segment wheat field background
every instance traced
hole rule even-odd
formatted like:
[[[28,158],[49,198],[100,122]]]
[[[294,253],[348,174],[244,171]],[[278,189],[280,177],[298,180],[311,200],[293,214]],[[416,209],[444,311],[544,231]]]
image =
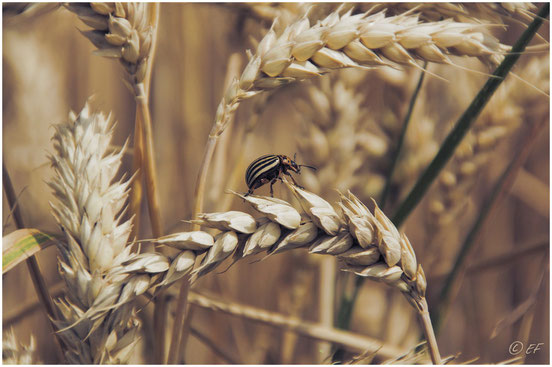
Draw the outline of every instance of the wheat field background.
[[[509,350],[515,341],[523,342],[522,363],[549,364],[549,166],[549,52],[548,47],[522,55],[510,75],[498,89],[455,154],[400,230],[406,233],[426,274],[429,310],[442,306],[440,292],[465,240],[504,169],[528,143],[531,150],[509,188],[490,213],[467,256],[444,319],[436,333],[441,356],[456,356],[455,363],[477,359],[477,363],[499,363],[520,355]],[[378,67],[338,70],[243,100],[233,121],[220,137],[207,180],[203,213],[236,210],[253,212],[242,200],[224,191],[247,192],[243,176],[249,163],[262,154],[297,155],[297,162],[318,167],[316,172],[305,169],[296,178],[303,186],[331,203],[338,201],[337,191],[351,190],[361,201],[379,200],[404,118],[421,73],[419,67]],[[3,162],[12,180],[25,226],[59,234],[59,227],[50,212],[51,190],[46,183],[54,174],[47,156],[53,152],[53,125],[66,120],[70,110],[79,112],[90,97],[90,110],[111,113],[115,123],[113,145],[120,148],[128,138],[132,147],[136,109],[134,98],[123,82],[125,70],[115,61],[92,54],[95,47],[77,31],[90,29],[64,7],[27,17],[21,9],[3,4]],[[195,185],[206,143],[218,106],[231,77],[238,77],[248,62],[245,49],[254,50],[278,13],[282,28],[307,10],[301,4],[161,3],[150,90],[151,114],[163,234],[191,230],[185,221],[193,218]],[[356,277],[341,271],[335,259],[297,249],[260,261],[246,259],[231,265],[231,259],[197,282],[192,289],[217,299],[276,313],[312,324],[335,325],[342,294],[351,294]],[[454,63],[463,67],[429,63],[411,118],[383,211],[391,217],[436,153],[447,134],[493,71],[475,58],[452,56]],[[192,304],[191,332],[184,350],[186,364],[331,364],[334,345],[270,321],[264,322]],[[359,363],[380,363],[412,350],[423,335],[416,315],[404,297],[382,283],[366,281],[361,285],[351,318],[350,332],[367,336],[397,352],[393,356],[377,354],[366,356]],[[3,331],[13,328],[18,342],[28,346],[32,335],[35,341],[34,363],[60,363],[47,317],[39,306],[26,266],[21,264],[3,275]],[[159,363],[153,355],[153,303],[144,298],[138,300],[143,331],[129,363]],[[507,24],[488,28],[503,45],[513,45],[531,20],[518,15],[495,15],[484,22]],[[36,256],[50,293],[60,296],[65,288],[58,272],[57,251],[53,245]],[[169,340],[179,286],[172,286],[166,293],[168,307],[165,337]],[[145,198],[141,206],[138,239],[153,238]],[[5,195],[3,201],[3,237],[16,229]],[[335,10],[336,4],[314,5],[308,17],[319,20]],[[545,22],[531,45],[542,45],[548,41],[549,23]],[[132,175],[132,148],[124,156],[120,171]],[[292,200],[283,183],[274,184],[275,197]],[[363,351],[345,347],[340,361],[346,362]],[[382,3],[390,15],[406,12],[400,5]],[[430,362],[426,355],[417,359],[403,359],[403,363]],[[536,125],[542,126],[529,144],[526,137]],[[355,13],[369,9],[369,4],[355,4]],[[440,9],[422,8],[430,18]],[[254,193],[268,196],[267,184]],[[527,349],[532,344],[539,344],[539,351]],[[535,15],[542,3],[531,10]]]

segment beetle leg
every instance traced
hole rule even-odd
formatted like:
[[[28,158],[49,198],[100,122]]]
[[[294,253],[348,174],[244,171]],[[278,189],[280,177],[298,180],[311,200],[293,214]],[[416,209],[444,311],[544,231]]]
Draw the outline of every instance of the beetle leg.
[[[275,197],[273,195],[273,186],[275,182],[276,184],[276,182],[278,178],[277,176],[275,179],[274,177],[274,179],[270,181],[270,191],[271,197]]]
[[[295,186],[296,186],[301,189],[304,189],[304,187],[303,187],[296,182],[294,178],[291,174],[286,172],[286,173],[292,180]]]

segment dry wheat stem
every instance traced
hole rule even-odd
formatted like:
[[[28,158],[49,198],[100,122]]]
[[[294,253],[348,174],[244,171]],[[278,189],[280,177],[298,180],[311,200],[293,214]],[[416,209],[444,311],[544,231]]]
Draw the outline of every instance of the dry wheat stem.
[[[370,350],[385,358],[390,358],[405,352],[398,347],[382,343],[381,341],[377,340],[358,334],[329,327],[276,313],[253,307],[219,300],[209,296],[203,295],[191,290],[189,298],[189,302],[197,306],[219,312],[223,312],[232,315],[263,323],[265,324],[290,330],[301,335],[319,340],[338,344],[355,351],[361,351]]]
[[[142,200],[142,183],[141,178],[142,173],[140,169],[143,165],[144,138],[142,130],[143,126],[141,109],[137,107],[134,131],[133,172],[136,172],[136,177],[132,184],[132,188],[130,202],[130,210],[135,216],[133,234],[139,233],[140,223],[140,208]],[[152,28],[153,33],[152,38],[152,44],[149,53],[149,59],[144,80],[144,93],[147,102],[149,99],[149,94],[153,64],[157,42],[157,34],[160,12],[160,3],[148,4],[148,13],[149,17],[148,22]]]
[[[179,290],[179,294],[177,300],[176,313],[173,324],[171,339],[167,360],[167,364],[174,364],[178,363],[178,359],[181,354],[181,348],[183,345],[182,340],[186,337],[183,335],[184,331],[185,318],[190,314],[186,312],[188,300],[188,293],[190,285],[190,281],[188,276],[185,276],[181,281],[181,286]]]
[[[145,93],[143,84],[139,84],[137,88],[139,92],[136,96],[137,108],[141,117],[142,133],[145,142],[144,147],[144,158],[142,166],[145,174],[146,192],[148,200],[148,206],[153,235],[157,237],[161,236],[163,231],[161,221],[161,213],[159,199],[156,168],[155,161],[152,125],[148,103],[148,99]]]
[[[168,359],[168,363],[176,363],[176,360],[182,353],[181,349],[186,345],[182,341],[186,340],[189,330],[183,325],[189,323],[190,316],[185,314],[186,310],[186,305],[187,295],[189,288],[189,279],[186,275],[182,281],[177,302],[176,313],[170,345]],[[205,196],[205,189],[207,178],[207,170],[200,170],[200,175],[197,180],[198,184],[196,185],[194,197],[196,198],[194,205],[193,213],[199,213],[201,209],[198,205],[202,204]],[[237,54],[233,54],[230,58],[228,67],[226,73],[226,80],[225,84],[228,85],[234,77],[237,72],[236,70],[241,66],[241,62]],[[209,137],[206,149],[206,154],[203,159],[211,160],[215,151],[216,141]],[[192,229],[197,231],[200,227],[194,224]],[[203,161],[201,166],[211,164]]]

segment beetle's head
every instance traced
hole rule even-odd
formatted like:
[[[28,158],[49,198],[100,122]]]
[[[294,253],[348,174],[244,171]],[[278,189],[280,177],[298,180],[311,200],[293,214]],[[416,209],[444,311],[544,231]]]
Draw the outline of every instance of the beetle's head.
[[[300,173],[300,165],[296,165],[298,164],[293,160],[290,160],[290,169],[295,172],[298,173]]]
[[[300,164],[298,164],[294,161],[296,161],[296,152],[294,155],[294,159],[292,160],[288,157],[286,156],[284,161],[284,165],[285,163],[289,169],[297,173],[300,173],[301,171],[301,167],[306,167],[316,170],[316,168],[312,166]]]
[[[297,173],[300,173],[300,166],[298,165],[297,164],[293,158],[293,160],[289,157],[285,155],[281,155],[281,162],[283,166],[287,169]]]

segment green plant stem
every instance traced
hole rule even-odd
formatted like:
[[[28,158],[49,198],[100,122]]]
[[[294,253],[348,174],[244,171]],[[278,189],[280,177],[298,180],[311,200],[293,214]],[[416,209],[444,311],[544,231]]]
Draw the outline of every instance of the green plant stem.
[[[400,133],[396,148],[393,153],[390,166],[387,173],[386,182],[384,189],[382,193],[379,206],[384,209],[390,192],[392,179],[398,159],[399,158],[406,134],[408,126],[412,116],[413,110],[423,83],[425,75],[425,70],[427,67],[427,61],[425,61],[423,67],[424,70],[421,73],[415,89],[410,100],[408,109],[403,121],[401,133]]]
[[[54,332],[54,343],[56,346],[56,353],[61,363],[65,363],[65,358],[62,351],[61,342],[56,332],[55,326],[50,321],[57,319],[57,315],[45,281],[41,273],[37,260],[34,255],[25,260],[27,264],[29,272],[36,294],[46,313],[50,322],[49,322]],[[25,228],[19,205],[16,201],[16,195],[7,169],[3,161],[3,186],[7,201],[10,208],[13,212],[13,217],[15,224],[18,229]]]
[[[547,123],[547,118],[541,122],[533,125],[531,129],[524,139],[522,146],[515,155],[512,161],[504,171],[483,204],[478,216],[463,243],[458,253],[454,264],[444,283],[438,299],[438,303],[432,316],[434,323],[436,332],[438,333],[443,322],[447,310],[453,297],[453,291],[458,289],[460,281],[460,275],[470,251],[473,247],[483,225],[489,217],[491,212],[504,197],[513,184],[517,174],[529,155],[534,141]]]
[[[421,200],[427,190],[451,157],[459,144],[491,97],[517,61],[535,34],[542,23],[544,18],[548,17],[549,11],[549,3],[545,3],[534,20],[526,29],[512,48],[510,53],[506,55],[503,61],[476,96],[470,105],[459,119],[452,130],[446,138],[436,156],[418,180],[413,188],[398,209],[392,219],[394,224],[399,227]]]

